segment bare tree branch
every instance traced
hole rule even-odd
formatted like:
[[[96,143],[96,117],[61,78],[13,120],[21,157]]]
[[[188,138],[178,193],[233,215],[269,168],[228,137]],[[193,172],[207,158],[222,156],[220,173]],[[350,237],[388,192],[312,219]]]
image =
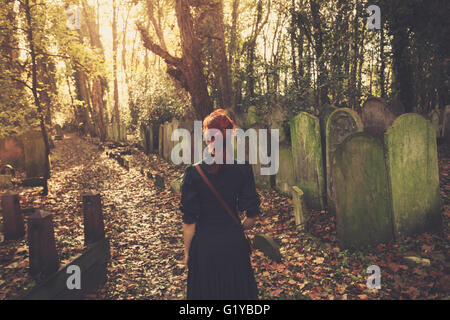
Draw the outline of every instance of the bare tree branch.
[[[154,42],[149,35],[148,32],[143,25],[143,24],[138,22],[136,25],[141,34],[141,35],[144,45],[146,48],[162,58],[167,63],[171,65],[176,66],[180,65],[182,59],[175,57],[171,55],[165,50]]]

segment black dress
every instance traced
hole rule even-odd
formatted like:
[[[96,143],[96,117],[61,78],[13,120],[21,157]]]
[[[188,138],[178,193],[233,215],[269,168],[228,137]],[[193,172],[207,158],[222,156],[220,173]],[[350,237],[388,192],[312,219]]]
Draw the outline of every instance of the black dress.
[[[181,189],[181,204],[180,208],[183,213],[183,222],[188,224],[196,223],[196,230],[191,243],[189,252],[187,288],[187,299],[210,299],[214,300],[231,299],[243,300],[252,299],[257,299],[258,291],[250,261],[250,248],[241,228],[223,207],[214,195],[193,166],[188,166],[185,172]],[[256,190],[251,164],[235,164],[227,165],[216,174],[208,173],[209,165],[201,162],[201,167],[210,181],[236,215],[236,210],[245,211],[248,218],[258,216],[260,200]]]

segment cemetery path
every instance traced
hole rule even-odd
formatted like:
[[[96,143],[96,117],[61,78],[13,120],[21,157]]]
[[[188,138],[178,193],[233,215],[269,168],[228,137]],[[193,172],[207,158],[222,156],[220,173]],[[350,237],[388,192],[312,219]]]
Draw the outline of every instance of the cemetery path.
[[[68,135],[61,141],[55,141],[56,148],[52,150],[52,176],[49,182],[49,194],[46,198],[39,195],[39,189],[19,189],[22,207],[42,207],[54,214],[56,244],[62,263],[68,263],[84,249],[83,222],[81,211],[81,192],[93,189],[101,193],[106,233],[111,242],[111,258],[108,264],[108,283],[94,295],[88,295],[87,299],[181,299],[185,297],[186,273],[182,265],[183,249],[181,214],[178,209],[179,195],[170,190],[169,182],[181,175],[184,170],[168,163],[156,155],[147,156],[135,149],[129,148],[132,154],[124,156],[130,163],[129,170],[124,169],[117,161],[108,157],[97,142],[81,139],[75,135]],[[444,272],[449,265],[449,248],[448,229],[450,212],[448,198],[450,161],[447,152],[440,156],[441,190],[444,201],[444,233],[440,235],[425,234],[409,238],[402,242],[381,245],[366,250],[352,251],[340,249],[336,237],[334,218],[325,211],[311,211],[311,233],[298,232],[295,228],[292,201],[274,191],[258,190],[262,200],[260,219],[253,233],[266,233],[279,243],[283,259],[281,263],[275,263],[258,251],[251,255],[261,299],[433,299],[450,297],[449,278]],[[0,243],[0,299],[11,298],[37,283],[28,276],[28,249],[26,240]],[[379,265],[382,271],[382,290],[368,290],[366,268],[372,264]],[[141,168],[164,177],[166,186],[160,190],[155,188],[154,181],[141,173]],[[407,264],[404,256],[417,256],[422,258],[421,264]]]

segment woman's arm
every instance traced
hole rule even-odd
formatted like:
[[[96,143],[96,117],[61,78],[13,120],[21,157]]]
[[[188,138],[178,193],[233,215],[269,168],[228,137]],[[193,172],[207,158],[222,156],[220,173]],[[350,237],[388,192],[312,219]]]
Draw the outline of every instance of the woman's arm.
[[[189,224],[183,223],[184,244],[184,248],[185,260],[184,260],[186,268],[188,267],[189,251],[192,239],[195,233],[195,231],[196,223]]]
[[[243,220],[242,225],[244,230],[247,230],[253,228],[257,220],[257,217],[247,218],[249,217],[247,217]]]

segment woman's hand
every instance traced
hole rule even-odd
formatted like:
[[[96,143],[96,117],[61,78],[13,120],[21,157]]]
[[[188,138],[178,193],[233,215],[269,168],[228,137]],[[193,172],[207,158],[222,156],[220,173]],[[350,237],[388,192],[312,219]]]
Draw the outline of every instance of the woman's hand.
[[[254,218],[245,218],[242,223],[243,229],[246,230],[251,229],[255,224],[257,219],[256,217]]]

